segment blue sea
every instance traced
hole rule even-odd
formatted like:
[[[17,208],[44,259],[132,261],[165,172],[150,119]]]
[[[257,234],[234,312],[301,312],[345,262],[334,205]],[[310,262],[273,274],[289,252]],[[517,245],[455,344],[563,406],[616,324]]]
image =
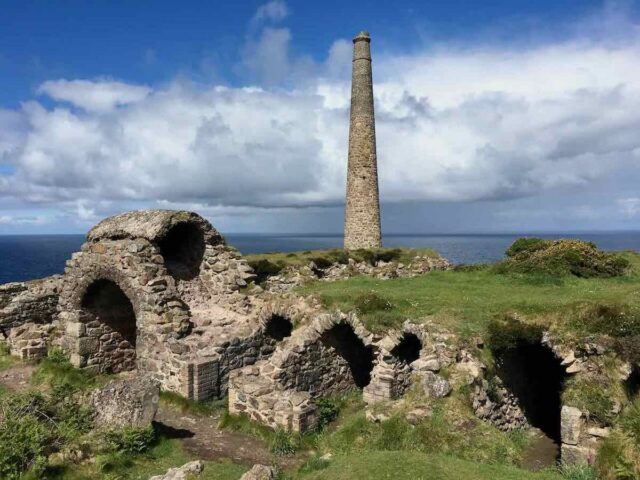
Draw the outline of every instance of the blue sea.
[[[536,236],[546,238],[575,238],[592,241],[605,250],[631,250],[640,251],[640,232],[608,232],[602,233],[501,234],[424,234],[384,235],[384,243],[386,247],[431,247],[454,263],[478,263],[491,262],[502,258],[507,247],[516,239],[523,236]],[[84,235],[0,235],[0,284],[15,281],[24,281],[63,272],[65,261],[81,246],[85,239]],[[227,234],[226,238],[228,243],[236,247],[243,253],[261,253],[275,251],[297,251],[340,247],[342,243],[342,235],[293,235]]]

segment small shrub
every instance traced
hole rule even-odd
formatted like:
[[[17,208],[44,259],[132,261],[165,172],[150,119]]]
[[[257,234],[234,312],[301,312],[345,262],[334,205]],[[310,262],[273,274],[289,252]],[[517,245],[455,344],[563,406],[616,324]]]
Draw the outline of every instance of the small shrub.
[[[519,254],[525,253],[530,254],[536,251],[544,248],[548,246],[549,243],[550,242],[539,238],[531,237],[524,237],[516,240],[512,244],[505,252],[507,257],[514,257]]]
[[[630,265],[629,261],[620,255],[600,251],[593,243],[570,239],[554,240],[546,240],[531,238],[523,238],[515,241],[506,252],[507,259],[495,264],[494,271],[498,273],[513,273],[553,275],[555,276],[572,275],[583,278],[606,277],[613,277],[623,275]]]
[[[364,314],[373,313],[383,311],[388,311],[393,309],[393,305],[389,301],[372,291],[360,295],[355,299],[354,304],[359,313]]]
[[[319,398],[316,402],[316,407],[317,405],[319,419],[318,422],[318,430],[323,430],[326,426],[332,422],[338,417],[339,411],[339,407],[333,399],[329,398]]]
[[[558,468],[558,471],[564,480],[598,480],[598,475],[596,471],[592,466],[583,464],[577,464],[573,465],[571,464],[561,463]]]
[[[299,448],[299,440],[282,429],[277,429],[272,438],[270,444],[270,451],[274,454],[280,456],[293,455]]]
[[[91,423],[90,411],[76,402],[72,395],[73,389],[63,386],[56,386],[50,395],[35,393],[6,395],[0,398],[0,416],[3,420],[0,424],[0,478],[14,479],[20,478],[27,469],[35,476],[45,468],[49,454],[59,450],[64,444],[75,439],[89,430]]]
[[[105,432],[104,437],[106,445],[107,451],[113,453],[117,452],[129,455],[141,453],[148,449],[155,439],[155,433],[152,427],[146,428],[139,428],[127,427],[121,430],[114,430]]]

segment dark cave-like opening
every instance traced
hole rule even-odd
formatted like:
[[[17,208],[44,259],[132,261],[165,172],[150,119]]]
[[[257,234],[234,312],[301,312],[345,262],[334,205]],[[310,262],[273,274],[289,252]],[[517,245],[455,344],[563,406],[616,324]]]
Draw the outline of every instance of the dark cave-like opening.
[[[204,235],[200,227],[192,223],[178,223],[168,231],[166,235],[159,241],[158,245],[161,253],[164,259],[165,265],[170,274],[177,279],[188,280],[195,278],[200,273],[200,267],[204,254],[205,246]]]
[[[399,360],[408,364],[412,363],[419,358],[422,347],[422,342],[415,334],[406,332],[398,345],[392,349],[390,353]]]
[[[630,374],[624,382],[624,386],[628,399],[632,401],[637,397],[640,392],[640,366],[636,364],[633,368]]]
[[[521,407],[527,419],[532,426],[539,429],[559,446],[561,439],[560,429],[561,395],[566,375],[565,369],[550,348],[538,343],[536,344],[520,341],[515,347],[506,350],[497,355],[497,372],[507,389],[516,396]]]
[[[131,348],[135,348],[137,331],[136,326],[136,319],[132,303],[126,295],[117,284],[109,280],[102,279],[96,281],[89,286],[84,295],[81,307],[93,317],[106,325],[112,330],[120,334],[123,340],[129,343]]]
[[[280,315],[273,314],[267,321],[265,327],[265,335],[277,341],[281,341],[285,338],[290,336],[293,330],[293,326],[290,320]]]
[[[321,337],[321,341],[325,346],[334,348],[338,354],[348,362],[352,376],[357,387],[362,388],[366,386],[370,383],[374,357],[372,348],[365,346],[361,339],[355,333],[351,325],[347,324],[341,323],[324,332]]]

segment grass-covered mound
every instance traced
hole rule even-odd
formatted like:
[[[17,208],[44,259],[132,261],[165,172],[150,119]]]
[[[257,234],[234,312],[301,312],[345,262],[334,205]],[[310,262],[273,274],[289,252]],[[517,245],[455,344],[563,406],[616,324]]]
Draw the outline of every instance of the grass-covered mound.
[[[574,239],[547,240],[536,238],[522,238],[515,241],[506,252],[507,258],[493,266],[498,273],[530,273],[561,276],[566,275],[572,275],[583,278],[603,278],[623,275],[629,266],[628,260],[618,254],[608,253],[599,250],[595,244]]]

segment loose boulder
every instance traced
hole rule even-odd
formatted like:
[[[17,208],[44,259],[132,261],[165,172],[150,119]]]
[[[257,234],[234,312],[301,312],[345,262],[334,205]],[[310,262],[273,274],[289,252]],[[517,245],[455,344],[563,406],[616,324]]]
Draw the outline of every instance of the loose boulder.
[[[276,477],[276,473],[274,468],[265,465],[255,464],[252,468],[241,477],[240,480],[274,480]]]
[[[126,427],[143,428],[149,427],[154,419],[157,411],[160,391],[158,383],[147,376],[140,376],[132,379],[114,381],[101,388],[90,393],[88,402],[95,412],[94,423],[97,428],[117,429]]]
[[[425,393],[429,396],[437,398],[445,397],[451,392],[452,388],[450,384],[447,380],[440,376],[430,371],[428,371],[423,374],[423,386]]]
[[[149,480],[186,480],[195,476],[199,476],[204,469],[204,463],[199,460],[187,462],[184,466],[169,469],[164,475],[151,476]]]

